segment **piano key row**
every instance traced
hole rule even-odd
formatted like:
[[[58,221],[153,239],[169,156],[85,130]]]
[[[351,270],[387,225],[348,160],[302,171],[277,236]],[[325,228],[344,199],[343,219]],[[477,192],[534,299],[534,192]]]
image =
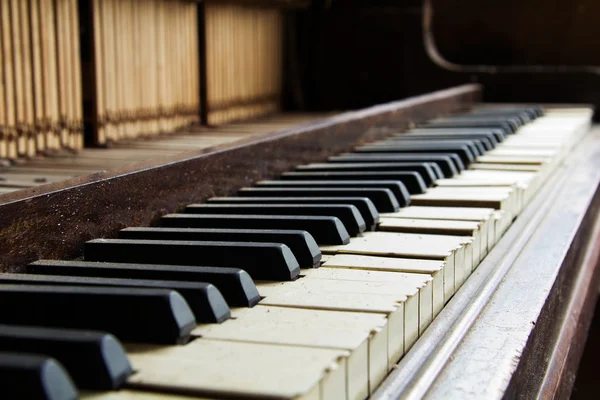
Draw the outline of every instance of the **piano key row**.
[[[147,390],[183,391],[200,395],[299,396],[361,398],[368,396],[443,307],[496,242],[576,136],[582,118],[571,118],[572,124],[551,132],[553,151],[544,152],[535,171],[478,169],[478,164],[529,166],[529,158],[520,164],[505,143],[516,137],[535,150],[540,137],[533,125],[548,126],[534,109],[490,116],[482,111],[475,116],[445,119],[379,144],[369,145],[352,154],[332,158],[329,163],[304,166],[283,175],[280,181],[259,182],[256,187],[242,189],[239,197],[213,199],[207,204],[188,206],[186,213],[164,216],[160,228],[128,228],[120,232],[120,239],[96,240],[86,243],[86,261],[40,261],[28,266],[29,275],[6,275],[0,283],[6,300],[22,299],[24,317],[0,322],[70,327],[65,318],[82,328],[108,330],[131,342],[154,344],[124,346],[139,373],[128,377],[124,386]],[[86,316],[84,311],[110,302],[117,298],[105,320]],[[150,315],[134,305],[145,295],[160,305]],[[26,312],[42,294],[50,300],[37,314]],[[184,346],[164,347],[155,343],[186,342],[188,335],[196,339]],[[81,389],[95,389],[71,373],[72,367],[63,362]],[[363,149],[388,149],[382,157]],[[17,289],[8,285],[17,282],[28,284]],[[300,272],[302,278],[288,283],[277,282],[296,278]],[[513,141],[518,157],[523,148]],[[432,145],[426,141],[449,137]],[[174,369],[167,372],[162,360]],[[58,318],[53,308],[63,311]]]

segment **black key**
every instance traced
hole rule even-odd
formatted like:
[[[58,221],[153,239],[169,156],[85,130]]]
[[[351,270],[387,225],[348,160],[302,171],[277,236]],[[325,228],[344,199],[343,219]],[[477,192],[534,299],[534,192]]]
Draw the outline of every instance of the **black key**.
[[[381,154],[359,153],[352,153],[329,158],[329,163],[378,163],[413,162],[424,162],[437,164],[443,172],[445,178],[451,178],[464,168],[460,159],[456,154],[454,159],[452,155],[445,153],[441,154],[421,153],[404,154],[400,153],[385,153]]]
[[[507,135],[504,131],[500,129],[486,128],[446,128],[424,127],[412,129],[407,133],[413,133],[444,134],[491,134],[495,137],[498,142],[502,142],[506,139]]]
[[[115,239],[96,239],[85,243],[84,254],[85,261],[93,261],[176,265],[225,267],[240,268],[246,271],[254,279],[285,281],[294,280],[299,274],[299,265],[292,252],[286,245],[278,243],[226,242],[204,241],[166,241]],[[190,215],[184,215],[191,218],[204,216]]]
[[[51,358],[37,355],[10,353],[0,353],[0,375],[2,383],[1,392],[4,399],[33,399],[56,400],[74,400],[80,398],[77,390],[68,374],[60,363]]]
[[[397,172],[401,173],[408,172],[415,172],[419,174],[427,187],[431,186],[436,178],[435,173],[431,168],[430,163],[413,163],[409,162],[389,163],[317,163],[299,166],[295,170],[300,173],[307,172],[333,172],[337,173],[364,172],[372,173],[377,172]]]
[[[393,172],[381,171],[377,172],[373,171],[369,172],[360,171],[354,172],[309,172],[294,171],[283,173],[279,178],[283,180],[306,181],[339,181],[343,180],[360,181],[375,181],[379,180],[386,181],[398,181],[402,182],[410,194],[420,194],[425,192],[426,186],[424,181],[419,173],[413,171],[403,172]]]
[[[376,149],[381,148],[408,147],[406,146],[418,148],[421,145],[425,146],[424,152],[427,147],[434,147],[445,145],[449,145],[453,146],[458,145],[462,145],[466,146],[474,157],[475,158],[482,155],[487,151],[481,140],[472,138],[468,139],[461,139],[443,138],[435,140],[411,138],[410,136],[406,135],[401,138],[397,137],[386,140],[373,143],[367,147]]]
[[[369,198],[363,197],[324,197],[320,198],[304,197],[217,197],[206,200],[210,203],[229,204],[350,204],[355,206],[361,214],[369,230],[374,229],[379,220],[379,214],[373,203]],[[286,243],[293,251],[294,249],[290,244]],[[296,232],[294,231],[280,231],[283,232]],[[265,231],[269,233],[274,231]]]
[[[330,157],[328,163],[364,163],[368,164],[375,163],[396,163],[415,162],[420,163],[435,164],[444,171],[462,171],[464,167],[459,156],[455,154],[443,153],[444,154],[420,153],[386,153],[382,154],[360,153],[346,153],[338,156]]]
[[[121,287],[154,288],[175,290],[185,299],[196,318],[196,322],[207,323],[219,323],[230,318],[230,310],[225,300],[216,287],[209,283],[197,282],[180,282],[153,280],[128,279],[70,276],[30,274],[0,274],[0,284],[24,284],[47,285],[92,286]]]
[[[186,207],[185,212],[192,214],[212,214],[261,215],[284,215],[307,216],[332,216],[340,219],[351,236],[356,236],[365,231],[366,227],[365,222],[362,217],[357,208],[351,205],[313,205],[291,204],[290,205],[274,204],[267,205],[261,204],[193,204]]]
[[[430,167],[434,173],[436,178],[434,179],[442,179],[445,177],[443,171],[437,163],[427,163]]]
[[[393,194],[398,202],[400,207],[404,207],[410,204],[410,195],[403,183],[398,181],[385,181],[381,180],[365,181],[288,181],[272,180],[270,181],[261,181],[256,183],[256,187],[277,188],[313,188],[317,189],[326,188],[342,188],[346,189],[363,188],[378,188],[389,189]]]
[[[432,140],[427,138],[421,139],[423,138],[411,137],[410,135],[406,135],[402,138],[398,138],[398,137],[390,139],[390,143],[407,143],[413,145],[418,143],[453,144],[451,143],[467,145],[475,157],[483,155],[487,151],[488,145],[491,150],[491,145],[486,138],[441,138],[436,140]],[[486,143],[484,145],[484,139]]]
[[[419,145],[428,146],[440,146],[444,145],[455,146],[467,146],[475,158],[484,154],[485,153],[485,149],[479,139],[473,138],[464,139],[448,138],[449,137],[436,140],[422,139],[411,137],[408,135],[402,135],[400,136],[396,136],[392,138],[372,143],[364,147],[383,147],[408,146],[418,148]]]
[[[518,117],[512,116],[501,115],[497,116],[491,115],[463,114],[437,119],[432,121],[433,123],[442,122],[470,122],[472,121],[488,123],[505,123],[509,125],[514,133],[519,127],[523,125],[522,121]]]
[[[452,134],[450,133],[446,134],[430,133],[432,134],[424,133],[417,133],[407,132],[405,133],[393,138],[393,140],[427,140],[436,141],[450,139],[462,139],[473,140],[480,144],[481,144],[486,152],[493,149],[500,143],[493,134]],[[401,135],[404,138],[399,139]]]
[[[381,154],[359,153],[354,153],[348,154],[357,157],[363,157],[367,158],[367,162],[378,159],[385,160],[381,162],[390,162],[387,160],[398,160],[401,162],[405,160],[423,160],[419,162],[425,162],[438,167],[437,171],[441,171],[443,175],[448,174],[452,174],[460,172],[465,169],[464,165],[459,155],[454,153],[436,153],[436,154],[424,152],[422,153],[385,153]]]
[[[240,197],[338,197],[366,197],[370,199],[376,207],[378,212],[394,212],[398,211],[399,207],[398,201],[394,195],[389,189],[381,188],[321,188],[317,189],[311,188],[279,188],[257,187],[244,188],[239,191]],[[315,237],[318,243],[326,244],[318,239],[314,233],[309,230]]]
[[[161,218],[160,224],[164,227],[195,228],[240,229],[274,229],[305,230],[311,234],[317,243],[322,244],[348,244],[350,237],[342,222],[336,217],[312,216],[270,216],[265,215],[261,216],[251,215],[202,215],[180,214],[169,214]]]
[[[444,128],[452,128],[456,130],[464,128],[489,128],[502,130],[505,135],[513,134],[516,129],[510,123],[506,122],[490,121],[484,118],[480,120],[476,119],[468,120],[446,120],[432,121],[425,125],[421,127]]]
[[[183,297],[177,292],[164,289],[121,288],[41,285],[14,285],[0,284],[0,323],[19,325],[98,330],[110,332],[123,341],[163,344],[183,343],[187,341],[191,332],[197,325],[193,314]]]
[[[481,117],[489,118],[487,117],[509,117],[518,119],[522,125],[529,123],[536,118],[535,115],[532,119],[532,115],[524,110],[500,110],[480,109],[464,114],[468,116]]]
[[[118,389],[134,371],[122,346],[114,336],[105,332],[47,328],[7,325],[0,325],[0,352],[13,352],[37,354],[42,354],[54,358],[63,365],[79,388],[89,390],[111,390]]]
[[[476,108],[470,111],[470,114],[477,114],[484,115],[482,114],[499,115],[508,115],[512,113],[525,114],[532,120],[544,115],[544,109],[540,106],[513,107],[498,106],[500,107],[495,106],[493,107],[482,107]]]
[[[409,142],[407,143],[401,141],[392,145],[385,145],[381,146],[377,145],[362,146],[355,149],[356,152],[361,154],[366,153],[372,153],[379,154],[383,153],[412,154],[421,152],[426,153],[453,153],[459,155],[464,165],[468,165],[475,160],[475,155],[471,150],[467,144],[450,144],[430,142],[417,143],[413,144]]]
[[[308,232],[300,230],[271,230],[245,229],[175,228],[134,227],[121,230],[118,238],[127,239],[173,240],[211,241],[237,241],[283,243],[289,247],[298,261],[301,268],[309,268],[319,266],[322,254],[315,240]]]
[[[26,266],[27,273],[38,274],[115,278],[130,279],[159,280],[181,282],[205,282],[213,284],[219,290],[230,306],[235,307],[252,307],[259,302],[260,296],[252,278],[244,270],[234,268],[160,265],[142,264],[112,263],[77,261],[47,260],[40,260]]]
[[[484,155],[487,151],[492,150],[493,148],[491,144],[487,139],[483,138],[479,138],[475,139],[471,139],[473,143],[479,152],[478,156]]]

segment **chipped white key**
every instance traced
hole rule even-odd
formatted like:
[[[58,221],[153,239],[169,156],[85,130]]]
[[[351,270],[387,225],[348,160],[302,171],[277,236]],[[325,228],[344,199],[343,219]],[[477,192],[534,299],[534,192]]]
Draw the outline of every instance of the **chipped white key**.
[[[494,225],[496,240],[499,240],[504,234],[508,228],[512,224],[513,218],[511,214],[501,211],[494,211]]]
[[[365,283],[357,282],[346,282],[342,284],[338,282],[332,282],[323,284],[324,280],[319,284],[316,279],[308,283],[308,279],[299,279],[297,285],[290,285],[297,282],[287,283],[283,285],[275,283],[256,282],[260,292],[264,297],[259,304],[276,306],[325,310],[359,312],[385,314],[388,320],[388,351],[393,359],[398,360],[404,352],[414,341],[418,335],[419,291],[417,287],[411,290],[409,295],[401,293],[388,294],[376,293],[374,288],[365,288]]]
[[[543,181],[543,176],[539,173],[516,171],[477,170],[476,170],[465,170],[461,175],[451,179],[443,179],[435,181],[438,187],[457,187],[455,186],[477,187],[483,190],[483,187],[493,187],[495,186],[514,187],[518,194],[522,205],[527,204],[537,191]]]
[[[211,339],[197,339],[185,345],[175,346],[125,345],[126,351],[136,371],[128,380],[128,387],[169,392],[180,392],[195,396],[275,398],[290,399],[343,399],[347,397],[345,380],[346,374],[344,360],[349,356],[348,351],[305,347],[215,340]]]
[[[319,270],[324,270],[329,268],[350,269],[369,271],[394,272],[404,272],[411,273],[426,274],[432,277],[432,289],[433,317],[437,316],[443,307],[444,303],[444,273],[445,261],[408,259],[370,256],[347,254],[340,254],[332,256],[324,255],[324,262]],[[379,275],[368,278],[379,279]],[[453,280],[451,285],[454,286]]]
[[[482,226],[479,222],[471,221],[447,220],[423,219],[395,218],[380,218],[378,229],[385,232],[418,233],[438,235],[460,236],[473,238],[472,246],[473,246],[474,267],[477,266],[485,255],[483,252],[487,247],[487,232],[484,233]]]
[[[319,268],[306,270],[302,272],[306,279],[321,279],[341,281],[372,282],[377,284],[377,293],[383,293],[388,287],[391,292],[395,292],[406,286],[419,286],[419,335],[421,335],[431,322],[433,318],[433,277],[419,274],[400,272],[392,272],[370,271],[352,269],[336,268]]]
[[[387,257],[413,258],[445,261],[446,265],[444,272],[444,298],[446,302],[451,298],[455,291],[466,278],[465,273],[473,269],[473,252],[470,238],[451,236],[399,233],[391,232],[365,232],[362,237],[352,238],[349,244],[337,246],[322,246],[321,249],[324,254],[346,254],[371,255]]]
[[[286,285],[285,290],[301,292],[310,297],[318,297],[326,293],[345,293],[352,294],[369,302],[369,295],[386,296],[391,300],[398,302],[404,301],[404,342],[405,348],[410,347],[416,340],[419,334],[421,312],[426,320],[432,320],[432,308],[431,277],[418,274],[411,274],[399,282],[378,282],[325,279],[312,279],[308,278],[300,279]],[[281,293],[282,286],[278,282],[268,283],[257,281],[257,286],[260,293],[266,296],[262,302],[266,304],[278,305],[275,295]],[[425,298],[421,302],[421,289],[424,293]]]
[[[485,241],[482,255],[485,256],[493,246],[495,242],[493,221],[490,221],[495,210],[491,208],[448,207],[409,206],[402,208],[397,212],[393,213],[381,213],[380,217],[391,218],[426,219],[445,220],[475,221],[481,223],[481,229],[487,237]]]
[[[447,204],[438,204],[442,206],[455,206],[449,202],[461,201],[470,202],[478,201],[482,199],[496,198],[497,199],[505,198],[502,204],[498,203],[494,208],[510,212],[515,215],[519,214],[523,206],[522,201],[523,198],[522,187],[517,185],[511,186],[483,186],[476,187],[472,186],[454,187],[436,187],[428,191],[436,194],[432,195],[441,199],[445,197],[453,200],[446,200]]]
[[[387,320],[384,314],[331,311],[268,306],[260,305],[250,308],[238,308],[233,310],[233,318],[220,324],[201,324],[193,331],[193,335],[215,339],[302,346],[347,350],[350,355],[346,361],[347,379],[347,392],[350,399],[365,399],[385,377],[390,369],[387,347]]]
[[[493,208],[500,210],[507,210],[514,213],[515,201],[512,189],[508,188],[497,187],[486,190],[473,190],[469,188],[449,188],[436,187],[428,189],[427,193],[411,195],[411,204],[419,206],[436,206],[459,207]]]

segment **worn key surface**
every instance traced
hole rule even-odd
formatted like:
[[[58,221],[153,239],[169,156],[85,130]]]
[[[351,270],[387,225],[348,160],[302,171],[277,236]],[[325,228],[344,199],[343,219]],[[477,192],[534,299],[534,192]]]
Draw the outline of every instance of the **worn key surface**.
[[[126,345],[126,349],[132,362],[140,370],[128,380],[130,388],[184,393],[194,396],[237,397],[249,397],[269,399],[290,399],[305,398],[309,399],[346,398],[346,358],[350,355],[344,350],[229,341],[209,339],[200,339],[191,342],[184,346],[172,346],[168,347],[154,346]]]
[[[400,272],[426,274],[432,277],[432,290],[433,312],[434,318],[440,312],[444,304],[444,270],[446,266],[446,262],[438,260],[423,260],[400,258],[346,254],[337,254],[339,255],[326,256],[322,268],[333,268],[352,269],[366,271]]]
[[[236,311],[234,319],[223,325],[199,325],[193,334],[206,338],[262,343],[281,344],[347,350],[350,354],[347,360],[347,391],[350,399],[365,399],[369,394],[385,376],[389,370],[387,342],[387,321],[384,314],[333,311],[259,305],[255,308]]]
[[[368,232],[362,237],[353,239],[347,246],[322,246],[323,254],[350,254],[389,257],[409,258],[444,261],[444,295],[445,301],[449,300],[465,278],[465,274],[473,268],[471,238],[435,235],[387,232]]]

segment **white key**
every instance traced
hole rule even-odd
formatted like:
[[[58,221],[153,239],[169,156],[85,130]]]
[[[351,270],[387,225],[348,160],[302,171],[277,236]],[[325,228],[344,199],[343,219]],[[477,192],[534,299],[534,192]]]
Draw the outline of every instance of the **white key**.
[[[394,294],[388,294],[392,290],[388,287],[386,293],[380,293],[371,284],[360,282],[339,282],[323,280],[317,280],[299,279],[297,284],[290,283],[282,284],[257,282],[260,293],[264,296],[260,304],[266,305],[323,310],[358,312],[386,314],[388,319],[388,350],[391,354],[390,358],[397,360],[414,341],[418,335],[419,319],[419,288],[394,288]]]
[[[190,400],[190,398],[186,396],[181,396],[172,394],[160,393],[148,391],[139,391],[123,389],[118,391],[92,392],[80,392],[81,398],[83,400]],[[194,400],[212,400],[208,397],[194,397]]]
[[[389,287],[393,293],[406,285],[413,286],[419,286],[419,335],[421,335],[431,322],[433,318],[433,277],[420,274],[397,272],[391,272],[369,271],[338,268],[319,268],[302,271],[306,279],[320,279],[342,281],[369,282],[378,283],[377,288],[377,293],[381,293]]]
[[[398,212],[392,213],[381,213],[380,217],[391,218],[426,219],[443,220],[459,220],[480,222],[482,231],[487,235],[483,254],[487,254],[495,244],[493,224],[491,220],[493,214],[495,210],[491,208],[448,207],[411,206],[402,208]]]
[[[252,308],[238,308],[233,310],[233,318],[220,324],[199,324],[192,334],[207,338],[261,343],[282,344],[346,350],[351,354],[347,360],[347,391],[350,399],[365,399],[385,377],[391,365],[388,359],[387,342],[387,320],[385,314],[379,314],[302,309],[258,305]]]
[[[388,232],[365,232],[362,237],[352,238],[349,244],[338,246],[322,246],[321,249],[324,254],[346,254],[371,255],[388,257],[413,258],[435,260],[445,261],[444,275],[445,303],[451,298],[455,291],[463,283],[465,271],[471,271],[473,267],[473,252],[470,238],[437,235],[411,234]]]
[[[522,201],[522,192],[520,187],[516,186],[494,186],[490,185],[485,187],[436,187],[428,191],[433,198],[438,198],[438,201],[445,201],[449,204],[439,204],[451,206],[450,202],[462,201],[469,203],[480,200],[493,198],[497,199],[506,198],[501,205],[498,202],[496,209],[504,210],[512,213],[518,215],[523,206]]]
[[[317,348],[227,341],[208,339],[197,339],[185,345],[178,346],[126,345],[126,350],[136,372],[128,381],[128,387],[171,392],[178,392],[199,396],[275,397],[286,399],[343,399],[347,398],[345,376],[345,361],[349,355],[347,351]]]
[[[464,207],[491,208],[513,212],[514,202],[513,190],[509,188],[491,188],[485,191],[479,190],[475,191],[468,188],[445,188],[435,187],[422,194],[411,195],[411,204],[418,206],[431,206]]]
[[[474,267],[477,266],[485,255],[483,252],[487,247],[487,232],[483,231],[481,223],[473,221],[441,220],[427,219],[392,218],[381,218],[378,227],[379,231],[389,232],[418,233],[438,235],[458,236],[469,237],[473,239],[472,245],[473,247]]]
[[[407,259],[358,255],[341,254],[332,256],[324,255],[324,262],[319,270],[334,269],[352,269],[366,271],[395,272],[400,272],[426,274],[432,277],[432,289],[433,317],[437,316],[443,307],[444,303],[444,269],[445,265],[444,261]],[[370,275],[367,277],[361,277],[361,279],[379,279],[384,275]],[[454,288],[454,281],[450,283]]]

